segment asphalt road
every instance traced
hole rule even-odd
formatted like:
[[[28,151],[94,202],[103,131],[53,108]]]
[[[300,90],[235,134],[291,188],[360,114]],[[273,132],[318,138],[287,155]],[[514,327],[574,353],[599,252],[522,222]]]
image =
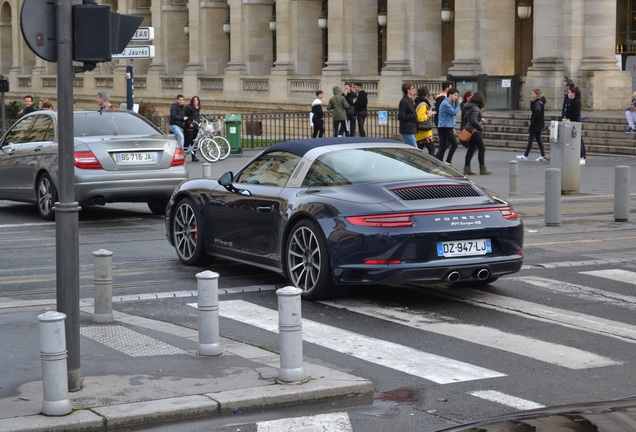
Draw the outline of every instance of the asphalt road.
[[[541,195],[523,194],[514,205],[523,214],[526,232],[525,265],[519,274],[502,279],[485,289],[434,286],[356,289],[350,296],[332,302],[303,302],[306,359],[370,379],[375,385],[374,400],[362,408],[321,404],[237,414],[229,418],[187,420],[176,425],[155,425],[133,430],[180,431],[228,431],[299,430],[289,427],[293,418],[304,416],[321,419],[327,428],[346,417],[350,431],[431,430],[459,422],[508,413],[524,408],[622,397],[634,394],[633,345],[636,341],[636,297],[632,295],[636,279],[634,222],[618,223],[612,219],[612,198],[605,193],[615,159],[604,159],[605,173],[597,174],[594,190],[567,201],[564,222],[556,228],[544,225]],[[183,267],[167,242],[162,218],[151,214],[143,204],[123,204],[83,210],[80,215],[80,296],[92,297],[92,251],[104,248],[114,252],[114,298],[136,293],[142,300],[114,300],[114,309],[194,328],[198,325],[191,298],[149,299],[144,294],[197,289],[194,275],[205,267]],[[25,299],[50,298],[55,295],[55,224],[38,220],[34,207],[0,201],[0,253],[4,260],[0,276],[0,296]],[[278,351],[278,338],[265,319],[277,310],[274,289],[287,283],[276,274],[221,260],[207,267],[221,274],[221,336]],[[235,170],[248,159],[237,157],[213,168],[215,178],[225,169]],[[498,155],[502,169],[510,154]],[[593,179],[583,178],[584,193]],[[535,165],[525,165],[523,170],[541,170]],[[202,164],[191,164],[193,176]],[[258,287],[258,292],[244,291],[244,287]],[[483,178],[496,186],[496,179]]]

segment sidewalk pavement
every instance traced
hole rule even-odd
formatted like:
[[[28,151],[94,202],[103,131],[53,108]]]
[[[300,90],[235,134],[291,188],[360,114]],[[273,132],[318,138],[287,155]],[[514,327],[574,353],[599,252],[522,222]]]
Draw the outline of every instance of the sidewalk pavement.
[[[84,382],[80,391],[69,393],[73,412],[67,416],[52,417],[41,415],[43,391],[38,314],[56,307],[49,301],[24,301],[0,297],[0,330],[4,336],[0,359],[0,431],[44,431],[101,430],[135,424],[163,422],[178,419],[230,414],[238,411],[300,403],[332,398],[357,396],[361,404],[369,403],[373,385],[370,381],[305,361],[306,380],[300,383],[283,383],[278,380],[279,357],[266,350],[221,338],[222,355],[211,357],[197,356],[198,334],[196,330],[162,322],[115,312],[113,324],[97,325],[92,322],[93,307],[89,300],[81,300],[81,374]],[[599,156],[589,155],[587,165],[581,167],[580,194],[562,196],[563,224],[550,229],[549,235],[568,237],[592,228],[588,219],[594,217],[612,221],[615,165],[636,166],[636,158]],[[510,191],[510,161],[516,161],[514,152],[487,150],[486,164],[494,174],[487,176],[473,176],[473,180],[511,201],[517,210],[534,225],[542,225],[546,170],[551,164],[533,161],[539,155],[534,151],[527,162],[519,162],[519,192]],[[212,175],[215,179],[226,170],[239,170],[258,151],[246,149],[243,154],[212,164]],[[463,166],[465,149],[460,146],[452,162],[459,168]],[[189,163],[190,177],[201,177],[201,162]]]

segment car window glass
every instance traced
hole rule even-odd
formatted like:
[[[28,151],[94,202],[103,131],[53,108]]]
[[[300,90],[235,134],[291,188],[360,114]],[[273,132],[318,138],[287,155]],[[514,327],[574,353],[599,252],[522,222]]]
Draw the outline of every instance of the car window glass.
[[[330,152],[317,159],[308,171],[303,184],[304,186],[345,185],[376,181],[391,181],[408,179],[429,178],[437,176],[454,177],[461,177],[461,175],[444,164],[417,149],[390,147],[392,148],[361,148]]]
[[[149,122],[142,118],[124,111],[111,110],[107,110],[100,113],[96,111],[76,113],[74,119],[74,137],[99,136],[128,135],[151,135],[162,134],[162,132]]]
[[[3,145],[18,144],[28,142],[29,132],[33,123],[35,116],[31,116],[23,119],[18,122],[6,135]]]
[[[236,180],[239,183],[243,183],[269,185],[273,185],[283,187],[289,179],[294,169],[300,160],[300,156],[285,152],[272,152],[261,156],[241,171]]]
[[[31,142],[52,141],[52,120],[51,116],[45,115],[38,115],[29,133],[29,137],[28,141]]]

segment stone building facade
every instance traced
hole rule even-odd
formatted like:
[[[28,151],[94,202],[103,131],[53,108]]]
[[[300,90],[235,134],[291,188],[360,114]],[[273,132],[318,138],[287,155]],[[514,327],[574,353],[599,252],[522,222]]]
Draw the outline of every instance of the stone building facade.
[[[100,0],[121,13],[143,16],[143,25],[155,28],[155,58],[132,60],[135,80],[135,101],[154,101],[165,113],[177,94],[200,97],[206,110],[242,112],[253,110],[306,110],[320,87],[329,98],[333,86],[360,80],[368,94],[371,108],[395,108],[401,96],[401,84],[408,81],[437,90],[440,82],[450,76],[456,79],[458,87],[474,85],[487,91],[487,101],[502,89],[512,93],[508,108],[525,107],[531,88],[542,88],[548,97],[550,109],[560,109],[563,77],[571,77],[582,90],[584,109],[620,109],[630,100],[632,89],[632,76],[617,66],[617,15],[631,0],[392,0]],[[24,43],[20,29],[21,0],[0,0],[0,72],[11,81],[7,100],[19,99],[25,94],[56,99],[56,65],[36,57]],[[101,64],[93,71],[76,75],[73,83],[76,108],[95,107],[95,94],[100,90],[110,91],[112,102],[124,102],[126,98],[126,59]],[[519,18],[518,6],[531,6],[530,17]],[[442,9],[452,10],[451,22],[442,22]]]

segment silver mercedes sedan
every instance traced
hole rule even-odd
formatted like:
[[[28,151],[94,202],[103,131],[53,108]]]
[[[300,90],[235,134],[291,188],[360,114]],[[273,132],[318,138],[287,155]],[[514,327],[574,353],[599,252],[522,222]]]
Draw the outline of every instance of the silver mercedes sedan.
[[[153,213],[163,214],[172,192],[183,181],[188,179],[184,154],[174,136],[165,134],[144,117],[130,111],[107,110],[103,111],[74,111],[74,152],[75,200],[81,205],[102,205],[115,202],[146,202]],[[54,218],[53,206],[58,199],[58,117],[56,111],[37,111],[19,119],[0,140],[0,199],[37,204],[39,215],[48,221]]]

